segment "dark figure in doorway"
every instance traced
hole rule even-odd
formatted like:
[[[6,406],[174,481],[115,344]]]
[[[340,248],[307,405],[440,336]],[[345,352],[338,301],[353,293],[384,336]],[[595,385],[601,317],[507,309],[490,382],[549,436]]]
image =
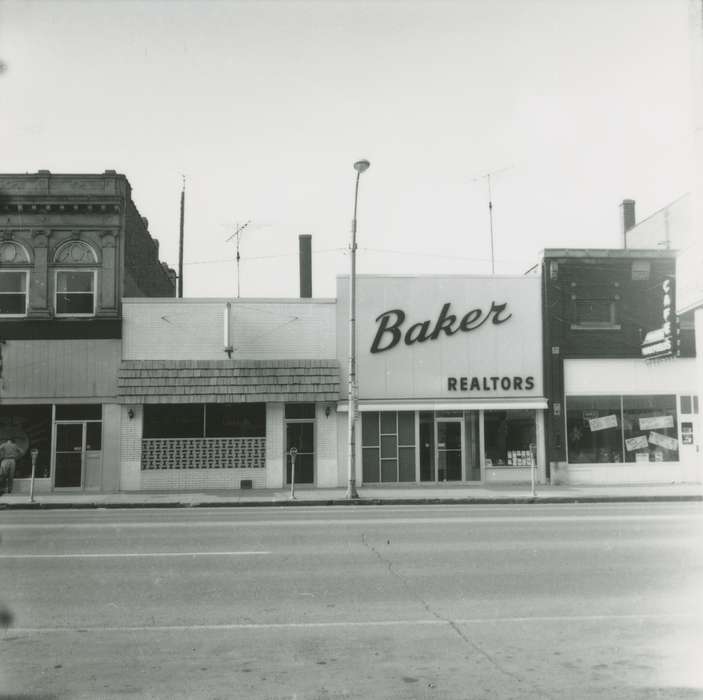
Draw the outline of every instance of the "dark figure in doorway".
[[[22,455],[22,451],[15,442],[13,437],[9,437],[6,441],[0,444],[0,494],[3,494],[3,486],[9,495],[12,491],[17,459]]]

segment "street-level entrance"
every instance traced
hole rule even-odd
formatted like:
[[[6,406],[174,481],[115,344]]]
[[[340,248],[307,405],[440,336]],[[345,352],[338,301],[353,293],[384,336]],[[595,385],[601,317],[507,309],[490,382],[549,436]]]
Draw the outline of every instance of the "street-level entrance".
[[[463,418],[438,418],[435,423],[436,431],[436,463],[437,467],[436,480],[441,482],[462,480],[462,469],[464,449],[463,430],[462,432]]]
[[[54,436],[54,473],[53,486],[57,489],[78,489],[92,490],[100,488],[102,460],[102,434],[101,405],[92,406],[57,406]]]

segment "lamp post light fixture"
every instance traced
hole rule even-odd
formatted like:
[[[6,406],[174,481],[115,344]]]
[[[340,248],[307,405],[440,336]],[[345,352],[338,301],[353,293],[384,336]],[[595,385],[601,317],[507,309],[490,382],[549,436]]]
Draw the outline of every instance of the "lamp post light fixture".
[[[357,209],[359,182],[360,175],[368,169],[370,165],[369,160],[358,160],[353,166],[357,174],[356,176],[350,250],[351,256],[350,296],[349,339],[348,406],[348,485],[346,499],[358,499],[358,493],[356,489],[355,466],[357,389],[356,372],[356,278],[356,253]]]

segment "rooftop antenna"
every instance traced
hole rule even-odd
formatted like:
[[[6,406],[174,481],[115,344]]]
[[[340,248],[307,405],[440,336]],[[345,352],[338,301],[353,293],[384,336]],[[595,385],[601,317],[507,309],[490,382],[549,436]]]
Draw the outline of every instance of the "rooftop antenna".
[[[185,175],[182,175],[182,188],[180,200],[180,223],[179,246],[178,279],[178,297],[183,298],[183,262],[184,240],[184,217],[185,195],[185,185],[186,179]]]
[[[225,240],[228,242],[234,238],[236,241],[236,298],[240,298],[240,254],[239,249],[241,236],[244,230],[253,221],[249,220],[240,226],[237,222],[235,226],[235,232]]]
[[[491,177],[498,174],[511,169],[515,166],[512,165],[482,174],[473,180],[475,181],[486,177],[488,190],[488,201],[489,217],[490,239],[491,269],[491,274],[495,274],[494,245],[493,214],[492,189],[491,186]]]

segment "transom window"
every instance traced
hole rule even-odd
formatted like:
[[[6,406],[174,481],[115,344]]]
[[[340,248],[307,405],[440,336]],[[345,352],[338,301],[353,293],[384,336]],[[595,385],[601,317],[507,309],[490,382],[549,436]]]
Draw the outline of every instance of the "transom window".
[[[56,274],[56,305],[55,309],[57,315],[79,315],[86,316],[95,314],[95,270],[58,270]]]
[[[0,270],[0,315],[5,316],[25,316],[27,312],[28,280],[28,271],[22,270]]]

